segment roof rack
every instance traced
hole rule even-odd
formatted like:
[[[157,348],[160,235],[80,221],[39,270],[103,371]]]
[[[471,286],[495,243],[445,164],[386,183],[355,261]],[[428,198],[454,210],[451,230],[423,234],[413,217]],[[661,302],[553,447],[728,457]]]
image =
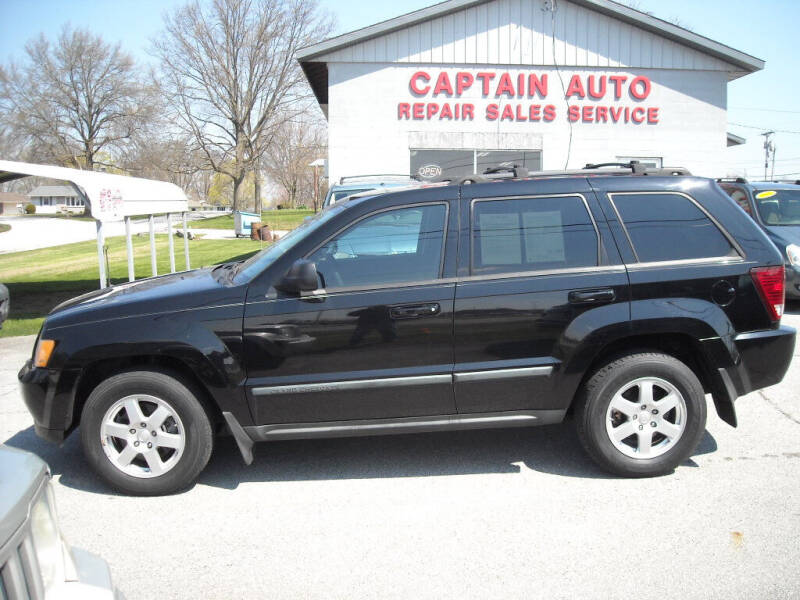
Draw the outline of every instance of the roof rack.
[[[366,174],[362,175],[346,176],[340,178],[339,184],[344,184],[346,180],[362,179],[373,178],[386,178],[390,177],[395,178],[404,178],[412,180],[417,180],[416,176],[408,174]]]
[[[718,183],[737,183],[744,184],[749,183],[747,179],[743,177],[724,177],[722,178],[717,178],[716,181]]]
[[[487,168],[482,175],[476,174],[463,176],[458,178],[442,178],[443,181],[449,181],[451,185],[459,185],[504,180],[560,177],[609,175],[620,176],[688,176],[692,173],[684,167],[664,167],[660,168],[648,167],[636,161],[631,161],[627,163],[608,163],[588,164],[582,169],[539,171],[529,171],[517,165],[504,165]]]

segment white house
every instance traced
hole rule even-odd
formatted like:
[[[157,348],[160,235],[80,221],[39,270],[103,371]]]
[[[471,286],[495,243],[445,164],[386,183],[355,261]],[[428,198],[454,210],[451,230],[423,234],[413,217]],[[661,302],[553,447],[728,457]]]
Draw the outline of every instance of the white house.
[[[659,166],[683,166],[700,175],[715,176],[723,174],[725,148],[744,141],[727,133],[727,82],[764,68],[764,61],[682,28],[609,0],[451,0],[300,49],[297,57],[329,123],[329,177],[336,182],[341,176],[371,173],[411,173],[432,179],[442,172],[466,175],[500,163],[515,163],[530,169],[582,168],[586,163],[638,160]]]
[[[40,185],[27,194],[29,202],[36,206],[36,213],[41,214],[54,214],[60,212],[66,212],[83,213],[85,204],[83,198],[72,186],[60,185]]]

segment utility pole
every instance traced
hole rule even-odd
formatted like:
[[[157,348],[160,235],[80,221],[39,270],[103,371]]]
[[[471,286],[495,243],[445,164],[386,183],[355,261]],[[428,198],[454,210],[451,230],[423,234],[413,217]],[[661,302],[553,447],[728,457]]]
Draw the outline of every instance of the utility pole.
[[[770,157],[772,157],[773,165],[773,175],[774,173],[775,146],[772,141],[772,137],[775,133],[773,130],[759,134],[765,137],[764,144],[763,146],[765,151],[764,178],[765,181],[768,181],[768,172]]]

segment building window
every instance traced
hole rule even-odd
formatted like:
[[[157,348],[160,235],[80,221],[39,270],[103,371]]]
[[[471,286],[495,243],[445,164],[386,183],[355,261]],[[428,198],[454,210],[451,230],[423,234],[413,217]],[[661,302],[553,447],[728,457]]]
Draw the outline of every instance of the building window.
[[[469,149],[458,150],[428,149],[410,149],[410,156],[411,174],[419,176],[424,180],[430,180],[440,177],[457,177],[475,174],[482,174],[487,168],[501,166],[515,166],[523,167],[530,171],[541,170],[541,150],[491,150]]]
[[[662,168],[663,164],[663,160],[662,157],[652,157],[630,156],[617,156],[617,161],[623,163],[628,163],[632,161],[636,161],[649,168]]]

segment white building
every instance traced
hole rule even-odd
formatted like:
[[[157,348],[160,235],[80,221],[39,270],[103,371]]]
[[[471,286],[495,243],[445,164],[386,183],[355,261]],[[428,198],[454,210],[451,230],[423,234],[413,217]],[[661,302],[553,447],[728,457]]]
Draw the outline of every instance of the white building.
[[[36,208],[36,214],[55,214],[59,212],[65,212],[82,213],[84,210],[84,199],[75,189],[70,186],[64,185],[40,185],[35,188],[27,195],[29,200]]]
[[[458,174],[482,172],[485,167],[509,161],[532,169],[576,168],[588,163],[635,160],[666,166],[683,166],[700,175],[722,176],[725,148],[745,140],[727,134],[727,82],[764,68],[761,60],[651,16],[607,0],[452,0],[303,48],[298,59],[329,122],[329,176],[332,183],[342,176],[371,173],[416,173],[433,179],[440,171]]]

